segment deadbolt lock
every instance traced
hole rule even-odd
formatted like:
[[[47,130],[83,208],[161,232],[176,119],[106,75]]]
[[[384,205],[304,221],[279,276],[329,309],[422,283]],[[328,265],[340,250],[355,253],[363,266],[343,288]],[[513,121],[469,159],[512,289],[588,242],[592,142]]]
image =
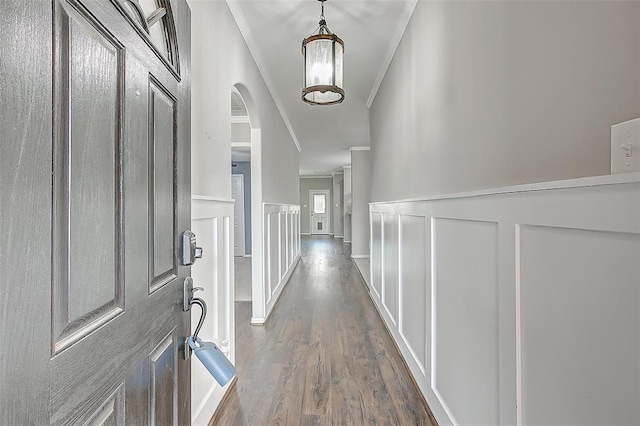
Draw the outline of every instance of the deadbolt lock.
[[[188,230],[183,233],[182,238],[181,257],[181,261],[183,265],[188,266],[193,265],[197,259],[202,258],[203,250],[201,247],[197,247],[196,239],[196,235]]]

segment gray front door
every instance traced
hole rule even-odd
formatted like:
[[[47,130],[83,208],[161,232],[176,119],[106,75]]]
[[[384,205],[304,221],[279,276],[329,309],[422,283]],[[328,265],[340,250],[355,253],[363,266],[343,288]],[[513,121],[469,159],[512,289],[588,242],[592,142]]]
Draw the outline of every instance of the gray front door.
[[[4,0],[0,28],[0,281],[0,425],[88,424],[169,425],[190,423],[190,369],[182,354],[184,338],[190,331],[190,315],[181,311],[182,283],[190,270],[178,262],[179,236],[190,224],[190,122],[188,69],[190,44],[189,11],[184,0]]]

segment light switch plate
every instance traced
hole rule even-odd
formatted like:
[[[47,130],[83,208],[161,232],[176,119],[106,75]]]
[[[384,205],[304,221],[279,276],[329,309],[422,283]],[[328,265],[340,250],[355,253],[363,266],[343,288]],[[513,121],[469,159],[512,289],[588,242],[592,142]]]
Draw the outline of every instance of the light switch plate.
[[[611,127],[611,173],[613,174],[640,171],[640,118],[617,124]]]

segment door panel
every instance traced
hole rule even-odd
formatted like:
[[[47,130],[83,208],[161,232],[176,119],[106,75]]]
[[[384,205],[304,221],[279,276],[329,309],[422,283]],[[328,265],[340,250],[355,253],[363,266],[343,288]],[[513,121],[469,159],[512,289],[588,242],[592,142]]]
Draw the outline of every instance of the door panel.
[[[190,333],[190,314],[182,312],[182,283],[190,268],[177,265],[178,236],[190,223],[190,103],[188,77],[167,61],[178,57],[172,32],[169,58],[160,58],[151,43],[123,14],[117,0],[55,0],[51,2],[8,0],[2,5],[9,17],[0,28],[0,33],[7,44],[2,47],[3,71],[16,82],[4,92],[0,118],[3,149],[0,185],[2,241],[0,296],[0,332],[0,424],[170,424],[190,424],[190,363],[181,356],[185,336]],[[185,0],[158,0],[160,5],[173,5],[179,32],[180,59],[189,61],[189,11]]]
[[[119,271],[120,215],[121,196],[120,185],[120,154],[121,138],[120,93],[123,86],[122,59],[122,46],[114,39],[105,35],[103,27],[98,31],[77,19],[61,16],[69,40],[63,44],[63,62],[59,65],[64,69],[65,81],[63,115],[69,127],[57,145],[64,162],[55,173],[65,185],[54,190],[67,203],[55,203],[65,216],[59,215],[65,234],[54,236],[55,242],[67,239],[67,251],[61,256],[70,267],[63,282],[68,289],[67,300],[69,325],[76,321],[109,314],[122,307],[121,282]],[[83,290],[87,282],[93,282],[94,291],[88,295]],[[96,235],[89,240],[89,234]]]
[[[124,300],[120,270],[121,212],[121,114],[120,92],[124,85],[122,78],[123,46],[109,34],[102,25],[72,10],[60,8],[57,20],[59,35],[57,86],[55,116],[58,123],[54,147],[53,189],[54,215],[53,243],[54,255],[52,264],[54,280],[53,284],[54,354],[72,344],[122,311]],[[92,283],[93,292],[84,291],[88,282]]]
[[[329,211],[331,206],[330,201],[330,192],[327,190],[310,190],[310,234],[329,234]]]
[[[149,124],[150,194],[151,200],[150,205],[151,213],[149,218],[151,239],[150,243],[149,276],[151,277],[150,292],[154,291],[176,277],[176,261],[174,241],[175,229],[175,162],[175,131],[176,123],[175,98],[156,81],[155,77],[150,80]]]
[[[151,401],[151,406],[149,412],[151,419],[151,424],[160,425],[165,425],[177,424],[177,392],[178,388],[177,383],[177,353],[176,330],[174,328],[151,353],[149,357],[151,368],[151,381],[150,385]]]
[[[124,385],[120,386],[96,412],[88,423],[89,426],[113,426],[124,423],[125,414],[124,407]]]

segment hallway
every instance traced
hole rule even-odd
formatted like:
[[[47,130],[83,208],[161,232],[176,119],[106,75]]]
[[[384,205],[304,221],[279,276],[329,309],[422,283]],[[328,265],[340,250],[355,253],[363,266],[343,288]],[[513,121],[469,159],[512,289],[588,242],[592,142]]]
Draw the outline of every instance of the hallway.
[[[360,276],[341,241],[326,237],[303,237],[301,260],[265,327],[249,326],[251,302],[236,302],[236,326],[238,379],[212,421],[211,425],[263,425],[267,424],[294,425],[428,425],[435,424],[426,405],[417,391],[401,358],[376,311]]]

